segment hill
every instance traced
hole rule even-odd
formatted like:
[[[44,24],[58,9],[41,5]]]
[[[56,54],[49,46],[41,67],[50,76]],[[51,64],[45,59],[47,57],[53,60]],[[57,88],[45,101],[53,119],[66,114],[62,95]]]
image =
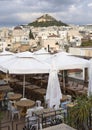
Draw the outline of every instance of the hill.
[[[42,27],[55,26],[67,26],[67,24],[60,21],[58,21],[54,18],[51,16],[47,14],[46,14],[38,18],[37,19],[37,20],[33,22],[28,24],[30,26],[38,27]]]

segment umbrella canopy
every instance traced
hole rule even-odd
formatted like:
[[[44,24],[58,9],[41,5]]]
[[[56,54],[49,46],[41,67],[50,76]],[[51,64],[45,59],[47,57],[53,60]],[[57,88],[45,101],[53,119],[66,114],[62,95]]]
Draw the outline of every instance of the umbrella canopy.
[[[38,59],[42,61],[44,61],[52,56],[50,53],[43,48],[39,50],[34,52],[34,56]]]
[[[15,54],[11,52],[7,51],[4,50],[4,51],[0,53],[0,64],[2,65],[3,62],[5,62],[14,57]],[[6,73],[6,80],[8,84],[8,75]]]
[[[0,56],[0,64],[2,64],[2,63],[7,61],[13,57],[13,55],[3,55],[5,56],[1,55]]]
[[[12,58],[7,61],[2,63],[1,65],[0,63],[0,70],[6,73],[13,74],[27,74],[42,73],[49,73],[50,65],[37,59],[33,56],[32,55],[29,51],[29,54],[28,51],[26,55],[26,53],[22,53],[20,54],[19,52],[19,55],[17,54]]]
[[[88,96],[92,96],[92,58],[90,61],[88,71],[89,69],[89,78],[88,91]]]
[[[24,75],[23,88],[23,98],[25,95],[25,74],[32,74],[36,73],[34,74],[43,73],[49,73],[50,67],[51,66],[46,63],[38,60],[39,59],[34,58],[30,52],[25,53],[27,52],[23,53],[16,54],[13,58],[12,58],[7,61],[2,63],[1,65],[0,63],[0,70],[6,73],[13,74],[22,74]]]
[[[60,86],[58,76],[57,71],[53,66],[52,69],[50,71],[48,82],[47,90],[46,95],[46,100],[50,101],[49,102],[49,107],[52,108],[55,104],[55,108],[58,108],[60,104],[60,100],[62,97]]]
[[[14,55],[14,53],[8,51],[4,51],[0,53],[0,64],[4,63],[3,62],[7,61],[13,57]]]
[[[2,56],[7,55],[13,55],[14,53],[7,51],[4,50],[4,51],[0,53],[0,57],[2,54]]]
[[[24,51],[26,52],[22,52],[16,53],[16,56],[23,58],[24,56],[24,58],[28,58],[33,57],[33,53],[28,51]]]
[[[34,54],[40,55],[41,54],[46,54],[50,53],[43,48],[42,48],[39,50],[34,52]]]
[[[89,65],[89,61],[81,58],[76,57],[64,52],[59,52],[61,53],[54,54],[52,57],[45,60],[47,63],[52,64],[50,63],[54,60],[56,68],[58,69],[56,70],[62,70],[77,69],[83,69],[87,67],[87,69]],[[65,89],[65,77],[63,72],[63,86]]]
[[[81,58],[80,58],[66,54],[66,53],[61,52],[56,54],[55,54],[50,58],[46,59],[46,62],[50,64],[51,64],[52,60],[54,60],[56,64],[57,69],[60,70],[74,69],[77,68],[75,69],[79,68],[83,68],[81,69],[88,67],[89,65],[89,61],[85,59]]]

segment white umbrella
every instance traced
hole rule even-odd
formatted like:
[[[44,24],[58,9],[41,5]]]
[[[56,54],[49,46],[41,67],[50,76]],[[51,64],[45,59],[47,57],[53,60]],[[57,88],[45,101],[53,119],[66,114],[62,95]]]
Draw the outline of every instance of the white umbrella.
[[[88,91],[88,96],[92,96],[92,58],[90,61],[88,71],[89,69],[88,73],[89,71],[89,78]]]
[[[0,65],[0,70],[6,73],[13,74],[23,74],[24,76],[24,83],[23,81],[24,86],[23,89],[24,87],[23,92],[23,96],[24,98],[25,88],[25,74],[34,74],[34,73],[36,74],[41,73],[39,74],[44,73],[49,73],[50,68],[50,64],[49,66],[48,64],[37,59],[32,56],[30,52],[26,52],[28,53],[28,57],[25,53],[21,53],[20,55],[20,52],[18,56],[18,54],[11,59],[10,59],[7,61],[1,64],[3,65]]]
[[[89,65],[89,61],[85,59],[76,57],[64,52],[59,52],[61,53],[57,53],[55,54],[51,57],[45,60],[47,63],[51,64],[53,60],[54,60],[56,68],[59,70],[63,70],[74,69],[83,69],[88,67]],[[65,84],[64,75],[63,76],[63,86],[65,89]]]
[[[2,56],[9,55],[13,55],[14,53],[7,51],[4,50],[4,51],[0,53],[0,57],[2,54]]]
[[[7,61],[3,63],[2,64],[0,67],[1,70],[6,73],[8,72],[10,74],[27,74],[42,73],[48,73],[49,71],[48,67],[49,65],[44,62],[41,61],[34,58],[22,58],[17,57],[10,59]]]
[[[3,61],[4,62],[8,60],[14,56],[14,53],[8,51],[4,51],[0,53],[0,63],[1,65]]]
[[[4,50],[4,51],[0,53],[0,63],[2,66],[2,63],[7,61],[13,57],[14,55],[14,53],[7,51]],[[6,73],[6,80],[8,84],[8,75]]]
[[[66,53],[63,52],[55,54],[53,56],[45,60],[47,63],[51,64],[53,59],[55,62],[55,64],[58,70],[62,70],[73,69],[81,68],[81,69],[85,68],[89,66],[89,61],[85,59],[76,57],[74,56],[69,55]]]
[[[16,53],[16,56],[20,57],[24,58],[22,57],[27,58],[25,57],[29,58],[27,57],[31,58],[29,57],[34,57],[32,52],[26,51],[24,52],[22,52]]]
[[[49,75],[48,83],[46,95],[46,100],[50,101],[49,102],[49,107],[52,108],[55,104],[55,108],[58,108],[60,104],[60,99],[62,98],[62,94],[61,93],[59,81],[57,71],[53,66],[52,68]]]
[[[52,56],[50,53],[43,48],[39,50],[34,52],[34,56],[42,61],[44,61]]]
[[[42,54],[46,54],[50,53],[43,48],[42,48],[39,50],[34,52],[34,54],[38,54],[38,55]]]

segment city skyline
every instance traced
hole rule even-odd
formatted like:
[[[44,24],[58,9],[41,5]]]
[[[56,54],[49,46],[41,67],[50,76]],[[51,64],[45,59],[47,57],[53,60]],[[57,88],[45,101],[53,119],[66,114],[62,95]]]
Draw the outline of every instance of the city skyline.
[[[92,24],[92,13],[91,15],[92,9],[92,1],[90,0],[82,1],[84,0],[76,0],[78,1],[72,0],[33,0],[0,0],[0,26],[14,26],[23,24],[27,24],[36,20],[36,19],[44,14],[48,14],[55,18],[57,18],[56,19],[68,24],[78,24],[76,25],[85,24]]]

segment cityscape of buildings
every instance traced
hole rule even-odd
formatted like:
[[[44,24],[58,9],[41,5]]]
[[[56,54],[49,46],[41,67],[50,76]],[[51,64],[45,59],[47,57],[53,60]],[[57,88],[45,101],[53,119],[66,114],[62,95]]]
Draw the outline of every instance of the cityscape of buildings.
[[[67,51],[75,55],[88,56],[92,56],[92,48],[90,47],[86,47],[88,48],[81,47],[81,45],[83,41],[87,41],[92,40],[92,25],[83,25],[79,26],[77,25],[59,26],[40,27],[35,27],[26,25],[19,25],[21,26],[10,27],[12,28],[4,27],[0,28],[0,51],[5,50],[3,49],[14,52],[29,51],[34,51],[39,49],[43,47],[44,48],[49,51],[53,52],[62,51]],[[45,21],[44,17],[37,18],[38,22]],[[33,36],[34,37],[30,37],[30,32]],[[47,19],[46,19],[47,21],[49,20]]]
[[[0,130],[8,129],[9,130],[48,130],[55,129],[70,130],[85,130],[92,129],[92,67],[92,24],[90,24],[92,21],[92,17],[91,13],[92,9],[92,1],[90,0],[85,1],[79,0],[76,1],[72,0],[34,0],[36,1],[28,0],[0,0],[0,38],[0,56],[1,54],[0,65],[1,70],[0,81]],[[62,127],[61,129],[61,125],[65,125],[65,129]]]

